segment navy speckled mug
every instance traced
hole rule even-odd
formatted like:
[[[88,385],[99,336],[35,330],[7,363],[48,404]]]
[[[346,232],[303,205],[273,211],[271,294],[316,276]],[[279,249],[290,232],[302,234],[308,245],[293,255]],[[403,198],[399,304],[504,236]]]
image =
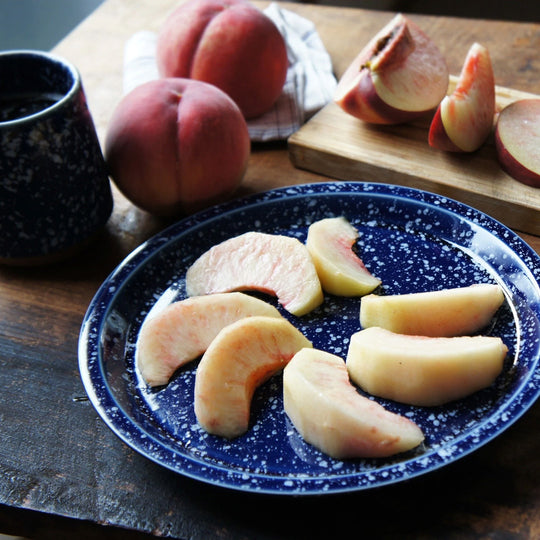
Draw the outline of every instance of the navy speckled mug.
[[[107,221],[111,214],[113,204],[109,179],[93,121],[88,108],[80,76],[76,68],[63,59],[41,51],[9,51],[0,53],[0,263],[38,263],[61,258],[89,240]]]

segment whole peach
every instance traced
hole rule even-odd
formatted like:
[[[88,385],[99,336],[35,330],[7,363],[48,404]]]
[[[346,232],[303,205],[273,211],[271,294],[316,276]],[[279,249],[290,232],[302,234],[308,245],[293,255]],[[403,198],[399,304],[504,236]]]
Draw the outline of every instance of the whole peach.
[[[165,77],[181,77],[201,80],[215,85],[228,94],[238,105],[246,118],[254,118],[268,111],[280,96],[285,81],[288,65],[287,51],[284,39],[272,20],[253,5],[244,0],[190,0],[180,6],[169,16],[159,34],[156,55],[160,74]]]
[[[111,177],[122,193],[136,205],[156,215],[172,215],[192,212],[224,199],[238,187],[245,172],[250,152],[250,140],[245,120],[236,104],[221,90],[205,82],[176,78],[163,78],[146,83],[134,89],[120,101],[110,120],[105,143],[105,155]]]

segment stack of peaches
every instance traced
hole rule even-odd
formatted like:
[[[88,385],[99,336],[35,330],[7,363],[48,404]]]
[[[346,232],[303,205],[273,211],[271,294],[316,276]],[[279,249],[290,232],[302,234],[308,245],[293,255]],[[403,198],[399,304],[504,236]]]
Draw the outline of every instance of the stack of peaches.
[[[192,212],[224,199],[239,186],[246,169],[250,152],[250,140],[246,120],[255,118],[270,110],[281,94],[288,70],[288,58],[284,38],[272,20],[246,0],[189,0],[170,14],[158,36],[156,58],[161,78],[138,86],[122,99],[110,119],[105,146],[105,155],[112,178],[123,194],[136,205],[154,214],[168,216]]]
[[[188,0],[169,16],[158,37],[157,56],[160,79],[136,87],[119,103],[110,121],[105,146],[105,155],[111,176],[123,194],[136,205],[154,214],[171,216],[192,212],[225,199],[238,188],[245,173],[251,149],[246,120],[257,118],[271,109],[281,94],[288,70],[287,48],[283,37],[271,19],[246,0]],[[430,146],[443,151],[474,152],[484,144],[496,123],[495,137],[500,165],[520,182],[540,187],[540,100],[523,100],[513,103],[500,112],[496,111],[494,75],[487,48],[475,43],[471,46],[454,92],[448,96],[449,74],[445,59],[433,42],[415,23],[398,13],[362,50],[340,80],[334,99],[344,111],[366,122],[377,124],[405,123],[435,110],[428,137]]]

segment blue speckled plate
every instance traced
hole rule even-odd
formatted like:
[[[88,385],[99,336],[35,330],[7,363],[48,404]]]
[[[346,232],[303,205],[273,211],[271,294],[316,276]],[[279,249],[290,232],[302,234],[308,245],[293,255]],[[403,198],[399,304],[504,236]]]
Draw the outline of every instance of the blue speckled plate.
[[[398,186],[338,182],[288,187],[252,196],[213,208],[179,222],[140,246],[103,283],[88,309],[80,334],[80,371],[87,393],[101,417],[126,444],[150,459],[174,471],[216,485],[246,491],[296,495],[352,491],[380,486],[425,474],[469,454],[501,433],[531,406],[540,392],[540,289],[540,257],[517,236],[495,220],[463,204],[432,194]],[[167,387],[156,390],[145,387],[134,366],[134,351],[139,329],[149,311],[185,296],[185,270],[201,253],[220,241],[250,230],[289,235],[305,240],[308,225],[321,218],[344,215],[360,232],[359,251],[367,267],[384,282],[380,294],[433,290],[482,282],[497,282],[503,287],[507,300],[485,333],[502,337],[510,351],[503,371],[492,387],[449,405],[432,408],[418,408],[378,400],[390,409],[406,415],[421,426],[426,437],[422,447],[390,459],[334,460],[302,441],[283,410],[279,374],[260,387],[253,398],[250,430],[243,436],[231,441],[206,434],[197,424],[193,410],[193,390],[196,361],[179,372]],[[359,329],[359,300],[326,296],[324,304],[306,317],[295,318],[284,312],[318,347],[345,358],[350,335]]]

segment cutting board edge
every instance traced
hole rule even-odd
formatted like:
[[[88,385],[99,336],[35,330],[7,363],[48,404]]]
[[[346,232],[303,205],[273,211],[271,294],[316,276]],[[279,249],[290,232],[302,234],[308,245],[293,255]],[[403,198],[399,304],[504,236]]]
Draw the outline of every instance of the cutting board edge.
[[[293,166],[342,181],[360,181],[395,184],[432,192],[451,198],[481,211],[512,229],[535,235],[540,236],[540,208],[530,207],[510,201],[504,201],[454,185],[443,184],[432,179],[409,174],[405,172],[381,168],[319,148],[314,151],[296,143],[294,135],[289,138],[288,145],[289,157]],[[330,164],[339,164],[336,168]],[[381,173],[384,179],[380,179]]]

